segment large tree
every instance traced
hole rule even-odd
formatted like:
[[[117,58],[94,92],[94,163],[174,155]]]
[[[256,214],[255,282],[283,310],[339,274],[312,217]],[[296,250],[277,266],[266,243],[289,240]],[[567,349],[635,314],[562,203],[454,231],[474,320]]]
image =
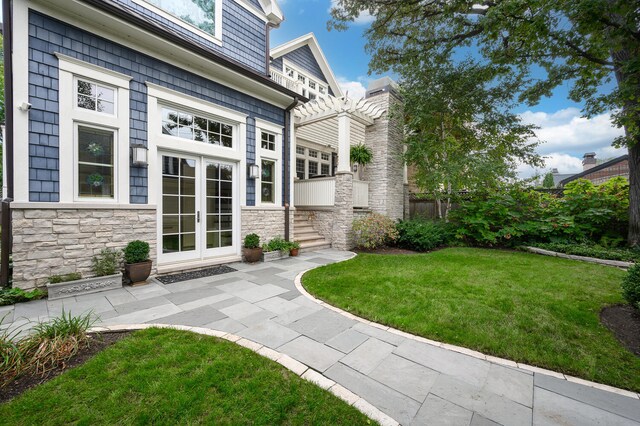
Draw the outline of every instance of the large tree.
[[[402,71],[403,76],[401,94],[404,101],[402,113],[406,127],[406,159],[414,172],[414,180],[418,187],[435,198],[441,217],[444,202],[444,218],[447,218],[451,206],[462,190],[475,191],[499,187],[508,179],[516,177],[516,163],[520,162],[539,167],[543,162],[535,152],[536,143],[529,142],[534,135],[533,126],[522,124],[520,118],[509,111],[511,92],[519,83],[517,79],[505,77],[500,79],[500,84],[494,84],[495,66],[480,64],[470,58],[457,62],[431,63],[418,73],[411,72],[411,68]]]
[[[628,147],[630,167],[630,215],[628,241],[630,245],[640,244],[640,9],[637,0],[481,0],[477,2],[464,0],[337,0],[330,26],[340,29],[346,26],[364,11],[375,18],[366,33],[372,58],[371,66],[373,71],[385,71],[411,63],[418,69],[425,63],[450,60],[452,50],[471,49],[481,58],[493,64],[506,66],[504,71],[521,77],[522,84],[517,93],[520,101],[535,105],[543,96],[550,96],[557,86],[567,83],[571,85],[570,98],[585,105],[584,112],[586,116],[612,111],[613,123],[625,129],[625,134],[614,141],[614,145]]]

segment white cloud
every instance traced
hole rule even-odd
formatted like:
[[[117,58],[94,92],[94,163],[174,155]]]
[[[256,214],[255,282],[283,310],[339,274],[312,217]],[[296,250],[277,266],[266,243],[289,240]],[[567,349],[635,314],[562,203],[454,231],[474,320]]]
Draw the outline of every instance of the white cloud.
[[[349,80],[343,77],[338,77],[337,79],[340,86],[344,94],[348,94],[348,97],[356,100],[364,98],[366,92],[366,88],[361,79],[355,81]]]
[[[362,12],[355,18],[354,22],[355,24],[364,25],[372,23],[375,19],[369,12],[365,11],[363,12]],[[331,0],[331,5],[329,9],[329,13],[334,7],[335,9],[338,5],[338,0]]]
[[[578,173],[582,171],[582,155],[587,152],[596,152],[597,158],[602,160],[622,155],[627,152],[623,149],[612,148],[611,144],[615,138],[623,134],[623,130],[612,126],[610,114],[602,114],[589,119],[581,117],[580,111],[576,108],[567,108],[552,113],[527,111],[521,114],[523,121],[529,124],[535,124],[541,128],[535,131],[539,140],[544,142],[536,149],[545,159],[546,167],[539,171],[527,166],[519,165],[518,170],[521,177],[530,177],[537,173],[542,174],[556,167],[561,174]]]

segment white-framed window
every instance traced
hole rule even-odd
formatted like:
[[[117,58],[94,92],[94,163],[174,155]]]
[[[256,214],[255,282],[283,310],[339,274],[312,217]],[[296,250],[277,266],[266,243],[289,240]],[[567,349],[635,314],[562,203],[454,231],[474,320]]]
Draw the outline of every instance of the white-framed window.
[[[233,125],[221,122],[220,120],[208,117],[203,113],[187,111],[186,109],[162,105],[161,111],[162,117],[162,121],[161,126],[163,135],[167,135],[198,142],[202,142],[214,145],[218,145],[228,148],[233,148],[233,140],[234,132]]]
[[[310,78],[308,73],[287,62],[283,61],[283,71],[285,75],[295,82],[298,82],[302,87],[302,95],[311,99],[314,99],[320,95],[326,95],[328,92],[328,87],[326,84]]]
[[[256,157],[256,162],[260,167],[260,179],[256,181],[256,205],[268,205],[281,206],[282,166],[282,127],[262,120],[256,120],[256,134],[260,136],[257,142]]]
[[[299,179],[309,179],[318,175],[327,176],[331,176],[331,153],[298,145],[296,148],[296,177]]]
[[[137,4],[144,7],[167,20],[188,30],[204,38],[217,44],[222,44],[222,0],[132,0]]]
[[[57,53],[59,61],[60,149],[59,177],[60,181],[60,202],[68,203],[81,202],[129,204],[129,174],[130,167],[129,150],[129,85],[131,77]]]
[[[261,148],[264,149],[271,151],[275,151],[276,149],[276,143],[275,141],[276,135],[272,133],[263,131],[261,133]]]

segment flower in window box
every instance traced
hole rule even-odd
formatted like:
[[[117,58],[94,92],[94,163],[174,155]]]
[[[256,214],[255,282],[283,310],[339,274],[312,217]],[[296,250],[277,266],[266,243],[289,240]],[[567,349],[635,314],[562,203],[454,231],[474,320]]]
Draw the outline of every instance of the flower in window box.
[[[93,173],[87,177],[87,183],[92,186],[95,187],[100,187],[104,182],[104,176],[98,173]]]
[[[102,154],[104,150],[102,145],[98,143],[94,142],[88,144],[87,149],[92,155],[97,156]]]

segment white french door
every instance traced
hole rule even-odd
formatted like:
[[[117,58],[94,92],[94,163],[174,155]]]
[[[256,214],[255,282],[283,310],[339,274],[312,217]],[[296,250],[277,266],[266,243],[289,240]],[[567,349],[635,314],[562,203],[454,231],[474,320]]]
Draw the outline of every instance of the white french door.
[[[160,263],[188,262],[236,254],[238,250],[238,208],[237,168],[235,164],[210,158],[170,153],[160,153],[159,157],[161,185],[158,212],[158,228],[159,244],[158,257]]]

